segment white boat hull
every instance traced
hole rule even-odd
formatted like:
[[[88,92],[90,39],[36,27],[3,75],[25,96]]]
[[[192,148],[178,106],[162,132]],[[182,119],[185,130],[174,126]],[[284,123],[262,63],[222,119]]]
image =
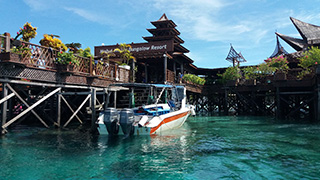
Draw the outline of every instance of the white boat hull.
[[[160,134],[165,131],[169,131],[181,127],[191,113],[191,110],[188,108],[183,108],[183,109],[165,114],[157,116],[152,117],[148,117],[151,119],[143,126],[139,126],[138,122],[137,122],[133,124],[134,130],[133,136],[134,135],[145,135]],[[103,121],[103,117],[100,115],[97,122],[98,126],[98,130],[100,134],[109,134],[107,130],[106,126]],[[123,132],[120,125],[119,127],[119,135],[123,135]],[[143,116],[139,116],[135,118],[141,119],[142,117]]]

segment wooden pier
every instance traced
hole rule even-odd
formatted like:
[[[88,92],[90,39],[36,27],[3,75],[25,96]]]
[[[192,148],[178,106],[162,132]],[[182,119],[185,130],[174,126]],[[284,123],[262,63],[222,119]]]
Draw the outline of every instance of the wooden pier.
[[[4,134],[10,125],[16,122],[24,120],[31,114],[46,127],[56,126],[59,127],[66,127],[72,120],[76,120],[79,124],[83,124],[85,120],[91,120],[93,129],[95,125],[96,115],[96,110],[102,109],[107,93],[106,87],[112,83],[124,83],[129,81],[129,70],[119,67],[118,64],[111,62],[103,66],[98,63],[94,63],[94,59],[90,58],[76,57],[81,64],[78,66],[61,68],[55,61],[58,51],[46,47],[33,44],[26,42],[21,42],[22,46],[28,49],[28,53],[13,53],[9,50],[11,45],[10,36],[0,36],[0,41],[5,43],[0,45],[1,49],[0,58],[0,79],[2,96],[0,101],[1,107],[1,130]]]

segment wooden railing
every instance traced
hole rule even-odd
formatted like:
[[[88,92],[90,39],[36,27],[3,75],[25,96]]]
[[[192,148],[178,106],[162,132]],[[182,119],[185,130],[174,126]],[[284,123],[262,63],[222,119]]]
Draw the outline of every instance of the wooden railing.
[[[17,41],[8,39],[8,36],[4,36],[0,35],[0,53],[6,53],[8,58],[5,60],[23,64],[23,65],[30,67],[46,69],[51,70],[57,70],[57,65],[56,61],[57,55],[59,51],[51,48],[34,44],[27,42],[21,41]],[[80,75],[89,76],[94,76],[116,81],[129,82],[129,70],[120,67],[114,63],[103,63],[99,60],[93,60],[92,58],[88,58],[82,57],[75,55],[78,62],[79,60],[79,65],[74,66],[72,72]],[[15,60],[10,56],[12,55],[16,56]]]
[[[6,36],[0,35],[0,53],[3,52],[7,51],[6,50]]]

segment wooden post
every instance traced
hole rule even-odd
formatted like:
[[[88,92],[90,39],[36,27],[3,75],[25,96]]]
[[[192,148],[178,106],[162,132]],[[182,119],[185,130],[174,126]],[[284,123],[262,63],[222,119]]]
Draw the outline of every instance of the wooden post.
[[[114,80],[118,81],[119,80],[121,79],[117,77],[118,75],[117,71],[118,73],[118,64],[116,63],[114,67]]]
[[[96,123],[96,90],[97,89],[93,88],[91,90],[91,108],[92,112],[91,116],[92,114],[91,119],[91,129],[92,131],[96,130],[97,127],[95,121]]]
[[[174,77],[174,83],[177,83],[178,82],[177,79],[176,64],[175,60],[173,63]]]
[[[92,65],[93,61],[91,56],[89,62],[90,63],[89,66],[89,74],[92,75],[93,75],[93,66]]]
[[[319,82],[317,82],[317,87],[316,96],[315,100],[316,98],[316,109],[315,107],[316,111],[315,114],[316,120],[315,118],[316,122],[320,122],[320,86]],[[317,79],[318,80],[318,76]]]
[[[57,123],[58,127],[61,127],[61,96],[63,96],[59,93],[61,93],[61,90],[60,90],[57,97]]]
[[[280,89],[278,86],[276,89],[276,118],[279,119],[280,119],[281,115],[281,103],[280,100],[281,102],[280,93]]]
[[[143,83],[147,83],[148,81],[148,70],[146,62],[144,66],[145,68],[145,82]]]
[[[7,119],[7,101],[4,101],[1,107],[1,113],[2,111],[1,120],[1,126],[2,126],[6,123]],[[2,86],[2,95],[3,99],[5,96],[6,98],[8,94],[7,83],[3,83]],[[1,128],[1,134],[5,134],[5,129],[3,128]]]
[[[6,36],[5,45],[5,50],[6,52],[10,52],[10,33],[7,33],[7,32],[3,34]]]
[[[131,69],[132,75],[132,81],[134,84],[135,80],[135,63],[133,58],[132,61],[132,71]]]
[[[224,102],[223,106],[224,104],[223,110],[224,108],[224,115],[228,115],[228,109],[229,111],[228,106],[228,91],[229,90],[225,89],[225,92],[224,96],[225,94]]]
[[[164,84],[166,84],[167,80],[167,57],[166,53],[163,55],[164,59]]]

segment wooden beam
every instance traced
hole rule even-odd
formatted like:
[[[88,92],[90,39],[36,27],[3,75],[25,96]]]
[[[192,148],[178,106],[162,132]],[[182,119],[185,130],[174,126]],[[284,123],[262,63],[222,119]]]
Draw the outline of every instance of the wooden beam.
[[[1,79],[0,77],[0,82],[4,83],[19,84],[27,85],[31,86],[32,85],[37,86],[54,87],[58,88],[59,87],[63,88],[67,88],[84,89],[91,89],[92,87],[86,85],[80,86],[82,85],[67,85],[46,83],[33,82],[17,80]],[[103,88],[94,87],[98,90],[103,90]]]
[[[88,100],[91,96],[91,94],[89,94],[83,102],[75,112],[64,125],[63,127],[65,128],[70,122],[74,117],[80,110],[86,102],[87,100],[88,102]]]
[[[69,104],[65,98],[61,95],[60,95],[62,100],[64,101],[67,106],[71,111],[72,113],[76,113],[75,112]],[[75,115],[78,120],[81,124],[83,123],[80,118],[76,115]]]
[[[59,88],[55,89],[55,90],[51,92],[47,95],[35,103],[31,106],[29,107],[25,110],[19,114],[14,118],[12,119],[2,126],[3,129],[7,128],[10,125],[24,115],[30,111],[44,101],[56,93],[60,90],[62,89],[60,88]]]
[[[18,97],[20,101],[26,105],[27,107],[31,107],[30,106],[17,92],[8,84],[8,88]],[[33,110],[30,111],[39,119],[42,124],[44,124],[45,127],[49,128],[49,127],[39,115]]]
[[[9,99],[14,96],[16,95],[13,93],[12,93],[6,96],[0,100],[0,104],[1,104]]]

